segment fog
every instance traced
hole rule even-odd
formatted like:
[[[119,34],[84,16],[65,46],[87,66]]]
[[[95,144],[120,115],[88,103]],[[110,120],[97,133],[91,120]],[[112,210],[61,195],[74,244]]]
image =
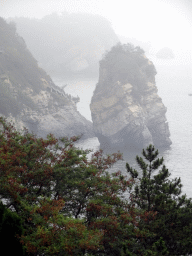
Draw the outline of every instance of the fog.
[[[158,89],[158,93],[167,108],[166,114],[170,129],[172,144],[171,150],[164,153],[165,162],[175,176],[183,175],[182,178],[185,189],[192,197],[192,190],[191,186],[192,174],[191,170],[192,166],[191,130],[192,124],[191,114],[192,104],[191,98],[188,94],[192,94],[192,38],[191,34],[192,28],[192,4],[191,0],[115,0],[59,0],[55,1],[49,0],[0,0],[0,17],[7,18],[24,17],[42,19],[45,15],[49,15],[55,12],[62,16],[62,13],[87,13],[101,15],[110,22],[112,28],[116,34],[123,42],[130,41],[137,45],[148,47],[147,57],[154,62],[157,71],[156,82]],[[78,110],[88,119],[91,120],[91,115],[89,107],[94,88],[99,79],[89,80],[85,76],[85,80],[77,79],[75,76],[73,81],[64,80],[57,77],[53,77],[54,81],[58,85],[68,84],[64,91],[74,96],[79,96],[81,100],[77,105]],[[50,40],[46,40],[46,44],[37,36],[38,49],[34,43],[34,48],[38,57],[42,51],[40,47],[44,45],[47,65],[48,63],[61,66],[64,57],[70,60],[71,56],[64,55],[59,47],[63,46],[64,38],[55,38],[50,36]],[[173,52],[176,58],[169,60],[163,60],[155,59],[155,55],[162,47],[169,47]],[[62,34],[67,34],[67,44],[71,39],[73,43],[65,52],[75,51],[77,46],[73,39],[74,33],[78,29],[72,31],[69,26],[69,31]],[[92,37],[94,42],[100,42],[101,37],[85,36],[80,31],[82,42],[82,56],[86,55],[88,61],[86,50],[88,45],[85,45],[87,37]],[[34,31],[38,32],[40,28],[34,25]],[[58,40],[58,47],[54,45],[53,40]],[[88,140],[88,147],[95,147],[95,143],[93,146]],[[29,28],[26,32],[33,36]],[[83,28],[78,24],[81,30],[85,30],[86,25]],[[105,35],[105,39],[111,39],[111,37]],[[46,52],[47,46],[52,50]],[[52,54],[51,57],[47,56],[48,52]],[[56,56],[54,48],[58,50]],[[96,29],[91,33],[96,34]],[[60,63],[57,62],[60,57]]]
[[[12,17],[21,17],[19,16],[41,18],[46,15],[55,12],[59,13],[66,12],[72,13],[75,12],[87,12],[93,14],[100,14],[110,21],[116,34],[122,36],[139,40],[140,41],[150,43],[151,47],[151,55],[163,47],[169,47],[174,50],[175,54],[186,61],[190,62],[192,54],[190,49],[192,44],[191,30],[192,26],[192,18],[190,14],[191,6],[190,1],[186,0],[144,0],[120,0],[116,1],[106,0],[67,0],[63,1],[59,0],[55,1],[49,0],[35,0],[31,1],[27,0],[0,0],[0,16],[5,18]]]
[[[79,78],[74,75],[81,64],[82,69],[92,65],[95,72],[95,63],[99,64],[100,53],[108,47],[109,41],[119,39],[122,43],[129,42],[144,48],[147,57],[152,60],[157,70],[156,83],[158,89],[158,93],[167,109],[166,117],[169,124],[172,143],[171,149],[162,153],[166,164],[174,177],[181,177],[185,192],[192,197],[192,189],[191,185],[192,175],[191,168],[192,170],[192,132],[191,130],[192,124],[191,112],[192,106],[192,83],[192,38],[191,34],[192,28],[192,0],[93,0],[16,0],[0,0],[0,17],[15,20],[16,16],[20,22],[20,32],[23,27],[23,39],[25,34],[25,41],[27,46],[33,55],[51,77],[55,83],[61,87],[65,85],[65,92],[75,97],[79,95],[80,101],[77,105],[77,110],[89,120],[92,120],[91,113],[89,107],[93,93],[98,80],[98,76],[93,78],[87,77],[87,74]],[[171,59],[158,59],[156,54],[165,46],[171,49],[175,57]],[[87,148],[92,148],[99,149],[99,144],[97,138],[89,140],[80,146]],[[56,70],[51,70],[53,65],[57,71],[60,66],[62,74],[68,74],[70,64],[72,69],[70,79],[59,75],[52,76]],[[83,26],[84,18],[80,21],[80,17],[79,13],[85,13],[92,14]],[[58,16],[66,22],[57,23]],[[91,24],[94,24],[94,28],[90,29]],[[98,16],[96,15],[100,15],[100,19],[95,20]],[[25,17],[29,20],[23,19],[18,17]],[[78,15],[70,15],[74,13],[78,13]],[[123,169],[124,163],[119,169]],[[102,26],[98,23],[102,21]],[[35,22],[32,18],[36,18]],[[45,25],[46,30],[43,29]]]

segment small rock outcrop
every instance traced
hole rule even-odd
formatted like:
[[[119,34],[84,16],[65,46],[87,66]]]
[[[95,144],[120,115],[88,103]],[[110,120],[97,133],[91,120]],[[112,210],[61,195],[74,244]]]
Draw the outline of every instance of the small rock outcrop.
[[[157,93],[157,88],[155,84],[155,77],[156,71],[154,65],[145,57],[144,52],[140,47],[134,47],[129,44],[124,45],[118,44],[109,51],[100,62],[100,67],[99,80],[93,95],[90,105],[94,129],[102,148],[110,147],[123,148],[144,148],[150,144],[154,144],[158,147],[168,147],[171,143],[169,129],[165,114],[166,112],[166,108]]]
[[[174,59],[175,57],[173,52],[172,49],[168,48],[169,47],[165,47],[161,49],[156,53],[156,57],[159,59]]]
[[[76,106],[76,102],[78,102],[78,98],[73,98],[65,93],[62,89],[55,85],[52,80],[43,69],[39,68],[37,62],[30,53],[23,39],[16,33],[16,29],[14,24],[8,24],[0,17],[0,47],[1,51],[0,58],[0,115],[6,117],[8,121],[13,121],[17,129],[21,129],[25,126],[30,132],[34,132],[37,136],[46,137],[48,133],[52,133],[57,137],[62,137],[67,136],[69,137],[83,134],[82,138],[94,137],[92,123],[89,121],[78,112]]]

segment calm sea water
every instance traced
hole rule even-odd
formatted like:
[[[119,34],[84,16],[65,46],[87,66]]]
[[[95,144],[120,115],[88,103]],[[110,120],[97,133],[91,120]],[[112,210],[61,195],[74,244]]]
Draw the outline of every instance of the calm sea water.
[[[183,185],[183,193],[186,193],[188,197],[192,197],[192,96],[189,96],[190,92],[192,95],[192,63],[185,63],[185,61],[175,60],[162,60],[152,59],[157,70],[156,83],[158,89],[158,93],[167,109],[166,115],[170,130],[172,143],[170,149],[163,151],[159,150],[159,156],[164,158],[164,163],[169,170],[171,174],[170,178],[181,177],[181,181]],[[97,82],[97,80],[79,80],[79,81],[54,78],[53,79],[55,83],[61,87],[64,83],[69,86],[65,87],[65,92],[75,96],[80,96],[80,101],[77,105],[78,111],[88,119],[91,120],[91,115],[89,107],[90,101]],[[126,173],[125,165],[127,161],[133,167],[138,169],[135,160],[136,154],[141,155],[140,152],[123,152],[123,156],[124,160],[116,163],[112,170],[121,170],[125,175]],[[97,138],[92,138],[79,143],[78,146],[84,148],[90,148],[94,150],[99,149],[99,143]],[[110,152],[117,152],[114,147]]]

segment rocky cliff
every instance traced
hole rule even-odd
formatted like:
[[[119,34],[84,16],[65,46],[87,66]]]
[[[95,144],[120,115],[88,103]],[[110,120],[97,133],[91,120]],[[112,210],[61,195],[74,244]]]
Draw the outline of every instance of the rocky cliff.
[[[8,24],[0,17],[0,115],[5,116],[9,121],[13,120],[17,128],[21,129],[25,127],[39,136],[45,137],[49,133],[53,133],[58,137],[79,135],[83,133],[83,138],[92,137],[94,136],[92,125],[92,123],[86,120],[77,110],[75,103],[70,96],[65,94],[59,87],[54,84],[51,78],[47,75],[45,71],[38,67],[37,62],[30,53],[24,41],[16,32],[15,24]]]
[[[169,129],[165,114],[166,112],[166,108],[162,102],[162,99],[158,96],[155,81],[155,77],[156,71],[154,65],[146,58],[142,49],[138,47],[134,47],[130,44],[124,45],[118,44],[109,51],[100,62],[99,80],[93,95],[90,107],[91,109],[94,130],[99,140],[102,147],[131,148],[143,148],[147,146],[151,143],[158,147],[168,147],[171,143]]]

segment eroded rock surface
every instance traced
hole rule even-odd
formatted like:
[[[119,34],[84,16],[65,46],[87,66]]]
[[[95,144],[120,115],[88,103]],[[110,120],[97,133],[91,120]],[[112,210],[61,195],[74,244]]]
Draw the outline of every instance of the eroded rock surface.
[[[33,89],[27,88],[21,92],[25,102],[19,102],[20,111],[15,114],[10,111],[9,115],[4,115],[8,121],[11,121],[15,124],[16,128],[22,130],[25,126],[29,131],[33,132],[39,136],[44,138],[50,133],[54,134],[57,137],[65,137],[63,136],[71,137],[77,135],[82,135],[82,139],[94,137],[93,127],[92,123],[80,114],[77,110],[75,102],[71,98],[71,97],[62,92],[60,88],[53,84],[49,84],[45,79],[42,79],[44,83],[46,81],[46,87],[42,88],[39,93],[34,93]],[[7,90],[9,91],[11,96],[13,100],[18,100],[18,89],[12,84],[8,78],[2,84],[2,80],[0,80],[0,85],[6,83]],[[27,99],[29,104],[24,104]]]
[[[162,99],[158,96],[155,81],[155,77],[156,71],[152,62],[151,62],[144,56],[144,52],[138,47],[135,48],[130,45],[117,45],[107,54],[100,63],[100,72],[99,81],[94,92],[90,106],[91,110],[94,129],[102,147],[137,148],[143,148],[151,144],[155,144],[158,148],[170,146],[171,142],[169,129],[165,114],[166,112],[166,108],[162,102]]]
[[[44,137],[49,133],[53,133],[56,137],[73,136],[83,134],[82,138],[94,137],[93,127],[91,122],[85,119],[77,110],[76,106],[77,98],[73,99],[70,95],[65,94],[65,92],[53,83],[52,79],[46,73],[43,69],[39,68],[38,64],[29,51],[24,41],[17,33],[14,24],[8,24],[0,17],[0,115],[6,117],[8,121],[13,121],[17,129],[21,129],[25,126],[31,132],[33,132],[39,136]]]

